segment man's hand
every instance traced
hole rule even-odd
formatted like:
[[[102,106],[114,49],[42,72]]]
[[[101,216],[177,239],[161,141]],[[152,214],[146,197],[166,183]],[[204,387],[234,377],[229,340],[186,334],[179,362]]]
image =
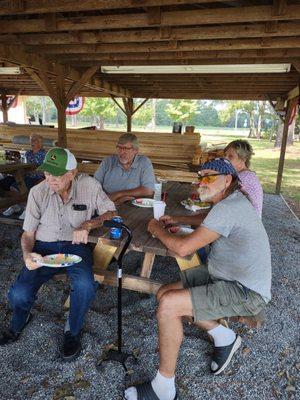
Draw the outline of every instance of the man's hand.
[[[115,205],[119,205],[124,203],[128,201],[131,201],[136,198],[132,196],[124,196],[122,197],[121,197],[114,201]]]
[[[36,253],[24,253],[24,255],[23,256],[26,267],[30,270],[34,270],[40,268],[42,265],[43,258],[40,254]]]
[[[165,227],[177,225],[179,223],[177,219],[176,221],[176,218],[168,215],[163,215],[165,216],[160,217],[159,221],[164,224],[162,225]]]
[[[156,236],[158,230],[163,229],[163,224],[159,221],[153,218],[153,220],[152,218],[148,224],[148,231],[154,236]]]
[[[89,229],[83,227],[79,227],[73,231],[73,235],[72,244],[78,244],[82,243],[87,244],[88,241]]]

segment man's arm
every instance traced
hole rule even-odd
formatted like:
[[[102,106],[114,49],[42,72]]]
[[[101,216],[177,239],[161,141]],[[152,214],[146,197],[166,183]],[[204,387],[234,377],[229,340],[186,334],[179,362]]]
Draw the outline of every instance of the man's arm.
[[[176,236],[168,231],[162,227],[161,223],[154,219],[152,219],[148,225],[148,230],[151,234],[157,238],[171,251],[177,254],[181,257],[184,257],[193,253],[200,248],[205,246],[217,240],[221,236],[216,232],[212,231],[202,226],[198,228],[192,233],[186,236]]]
[[[142,186],[136,188],[127,190],[123,190],[108,194],[108,197],[114,202],[122,203],[123,198],[125,202],[126,201],[130,198],[145,197],[152,197],[154,193],[152,189]]]
[[[31,231],[26,231],[22,234],[21,241],[21,246],[23,254],[23,258],[26,266],[29,270],[33,270],[38,268],[42,265],[38,262],[42,260],[42,256],[40,254],[34,253],[32,251],[34,247],[35,243],[35,231],[29,232]]]
[[[79,227],[74,230],[72,244],[76,244],[85,243],[85,245],[88,241],[88,237],[89,233],[92,229],[100,228],[103,224],[103,221],[112,219],[113,217],[117,215],[116,211],[108,211],[93,219],[86,221],[79,226]]]
[[[164,225],[164,226],[177,225],[182,224],[189,225],[200,226],[203,221],[206,217],[208,213],[208,210],[207,212],[203,212],[198,214],[192,215],[188,215],[180,216],[182,215],[176,216],[170,216],[166,215],[161,217],[160,220]]]

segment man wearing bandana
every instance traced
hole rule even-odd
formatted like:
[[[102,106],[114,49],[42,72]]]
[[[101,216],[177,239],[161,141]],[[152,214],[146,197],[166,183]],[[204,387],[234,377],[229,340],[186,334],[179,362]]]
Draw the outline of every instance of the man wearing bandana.
[[[224,371],[241,344],[241,337],[231,329],[219,324],[218,320],[225,317],[240,316],[252,316],[258,314],[271,299],[271,258],[268,238],[262,222],[246,196],[239,189],[239,182],[236,170],[227,159],[219,158],[207,162],[200,167],[198,192],[202,201],[210,201],[213,206],[202,222],[199,217],[200,226],[189,235],[182,237],[174,235],[164,228],[181,223],[188,223],[179,217],[164,216],[158,221],[152,219],[148,225],[148,231],[162,242],[168,249],[182,257],[192,254],[200,248],[210,244],[210,250],[206,265],[183,271],[180,282],[168,284],[160,288],[157,294],[159,304],[157,314],[159,333],[159,345],[160,361],[157,373],[152,381],[128,388],[123,395],[126,400],[172,400],[177,399],[175,384],[175,370],[180,347],[183,337],[182,317],[187,316],[192,317],[196,325],[207,332],[214,340],[214,349],[210,367],[212,374],[217,375]]]

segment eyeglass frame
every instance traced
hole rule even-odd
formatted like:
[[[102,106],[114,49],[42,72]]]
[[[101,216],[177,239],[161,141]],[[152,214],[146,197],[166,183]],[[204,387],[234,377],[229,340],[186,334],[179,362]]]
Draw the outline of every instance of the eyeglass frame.
[[[121,150],[128,151],[136,149],[132,146],[132,147],[121,146],[123,145],[117,144],[116,147],[117,150]]]
[[[221,176],[221,175],[225,176],[228,174],[224,173],[219,173],[215,174],[203,175],[198,175],[198,184],[200,184],[202,180],[206,178],[207,177],[214,177]],[[208,184],[213,183],[217,180],[216,179],[211,182],[207,182]]]

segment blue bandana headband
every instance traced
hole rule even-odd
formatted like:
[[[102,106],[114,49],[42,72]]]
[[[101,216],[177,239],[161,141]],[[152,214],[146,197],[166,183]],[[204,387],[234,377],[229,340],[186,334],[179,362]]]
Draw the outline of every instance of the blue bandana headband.
[[[228,175],[232,175],[234,177],[238,177],[237,171],[235,169],[230,162],[230,161],[224,158],[215,158],[201,165],[200,166],[199,171],[201,171],[205,169],[208,169],[213,170],[222,174]]]

